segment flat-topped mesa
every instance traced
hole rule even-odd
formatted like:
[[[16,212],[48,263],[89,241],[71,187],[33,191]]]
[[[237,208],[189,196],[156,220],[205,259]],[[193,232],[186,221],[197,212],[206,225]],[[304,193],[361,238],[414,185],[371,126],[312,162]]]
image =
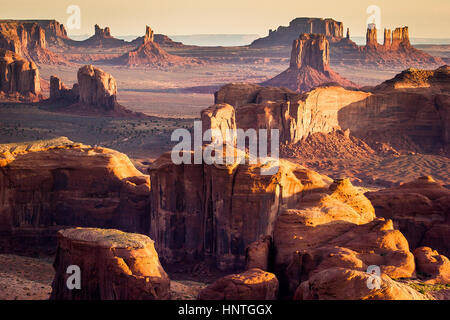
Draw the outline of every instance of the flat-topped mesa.
[[[143,43],[146,44],[148,42],[153,42],[154,40],[154,31],[148,26],[146,26],[146,33],[144,37]]]
[[[23,58],[18,54],[8,50],[0,49],[0,97],[5,97],[9,99],[31,101],[40,101],[41,95],[39,71],[35,63]]]
[[[288,69],[275,77],[262,83],[265,86],[271,86],[284,87],[297,92],[306,92],[317,86],[333,83],[347,87],[357,87],[357,85],[342,77],[331,69],[329,65],[330,61],[330,55],[329,42],[326,36],[322,34],[304,34],[299,35],[299,38],[293,41],[291,54],[290,65]]]
[[[50,299],[55,300],[157,300],[170,298],[170,280],[160,263],[153,241],[145,235],[133,233],[127,233],[113,229],[83,228],[73,228],[59,231],[57,252],[54,264],[55,276],[52,285],[52,293]],[[74,290],[68,288],[67,269],[73,265],[79,266],[81,272],[80,287]]]
[[[324,35],[318,34],[301,34],[297,40],[294,40],[291,53],[290,67],[299,69],[303,66],[309,66],[315,69],[323,72],[329,65],[330,58],[329,57],[329,45],[328,41]]]
[[[108,38],[112,37],[110,32],[110,28],[108,27],[103,28],[105,29],[100,28],[99,25],[95,24],[94,29],[95,27],[95,36],[97,37]]]

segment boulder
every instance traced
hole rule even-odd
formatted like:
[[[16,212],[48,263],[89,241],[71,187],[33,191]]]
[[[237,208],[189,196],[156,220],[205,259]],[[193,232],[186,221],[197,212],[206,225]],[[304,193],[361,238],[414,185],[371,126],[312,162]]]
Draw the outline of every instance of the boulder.
[[[432,249],[428,247],[419,247],[414,250],[413,253],[415,257],[416,265],[417,270],[424,279],[426,283],[435,284],[439,283],[444,284],[450,284],[450,262],[448,258],[444,255],[440,255],[437,251]]]
[[[8,50],[0,49],[0,98],[13,99],[29,101],[38,101],[42,98],[41,93],[39,71],[34,62],[25,59],[16,53]]]
[[[295,293],[294,299],[299,300],[429,300],[426,296],[418,292],[404,283],[400,283],[393,280],[388,276],[383,273],[379,278],[379,288],[367,285],[372,280],[373,276],[368,273],[361,271],[336,267],[327,269],[314,275],[308,280],[302,283],[297,289]]]
[[[219,279],[212,284],[200,291],[198,298],[200,300],[274,300],[277,298],[278,290],[278,280],[274,274],[255,268],[253,268],[242,273],[229,275]]]
[[[111,229],[83,228],[64,229],[58,232],[58,247],[54,264],[55,276],[52,285],[52,291],[50,299],[55,300],[166,300],[170,298],[170,280],[160,263],[152,240],[145,235],[129,233]],[[68,288],[70,273],[67,272],[69,266],[78,266],[80,271],[80,288]]]

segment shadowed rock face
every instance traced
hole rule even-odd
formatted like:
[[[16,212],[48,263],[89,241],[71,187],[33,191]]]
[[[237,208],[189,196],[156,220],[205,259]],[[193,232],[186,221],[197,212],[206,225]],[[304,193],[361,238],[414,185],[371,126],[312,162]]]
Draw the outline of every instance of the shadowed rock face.
[[[234,274],[221,278],[200,292],[198,298],[200,300],[274,300],[277,298],[278,290],[278,280],[274,274],[255,268],[251,269],[239,274]]]
[[[314,87],[328,83],[336,83],[343,86],[356,87],[356,85],[350,81],[341,77],[329,67],[330,58],[329,51],[329,43],[327,39],[324,35],[314,34],[301,34],[298,39],[293,42],[289,69],[277,76],[263,83],[263,85],[285,87],[298,92],[304,92],[309,90]]]
[[[152,240],[146,236],[139,234],[127,233],[112,229],[76,228],[58,231],[58,248],[54,264],[55,276],[53,281],[51,299],[56,300],[150,300],[160,299],[170,299],[170,280],[160,263]],[[67,289],[67,268],[72,265],[80,267],[81,277],[81,288],[72,290]]]
[[[72,89],[68,88],[59,78],[55,76],[50,76],[50,100],[61,100],[69,102],[74,103],[79,101],[79,87],[77,83],[73,85]]]
[[[39,71],[36,65],[32,61],[28,61],[12,51],[0,49],[0,97],[29,101],[37,101],[41,99],[40,88],[40,84]]]
[[[149,168],[151,183],[151,229],[150,236],[155,240],[161,259],[168,262],[193,261],[207,259],[214,260],[220,269],[242,268],[245,264],[245,247],[263,235],[271,235],[276,218],[283,207],[293,207],[299,201],[302,191],[319,188],[326,188],[331,180],[314,172],[286,161],[281,161],[278,173],[271,175],[261,175],[262,165],[226,165],[186,164],[174,165],[168,152],[155,161]]]
[[[422,177],[413,182],[405,183],[398,187],[386,189],[375,192],[371,192],[365,193],[373,204],[375,208],[377,216],[385,217],[393,220],[398,228],[405,235],[412,249],[422,246],[427,246],[432,248],[447,256],[450,256],[450,190],[441,186],[430,177]]]
[[[150,203],[150,186],[149,177],[141,174],[132,164],[126,155],[110,149],[94,147],[74,143],[64,137],[59,140],[9,145],[1,145],[0,162],[0,234],[0,251],[32,253],[53,250],[55,243],[55,232],[65,226],[87,226],[107,228],[116,228],[128,231],[148,234],[148,215]]]

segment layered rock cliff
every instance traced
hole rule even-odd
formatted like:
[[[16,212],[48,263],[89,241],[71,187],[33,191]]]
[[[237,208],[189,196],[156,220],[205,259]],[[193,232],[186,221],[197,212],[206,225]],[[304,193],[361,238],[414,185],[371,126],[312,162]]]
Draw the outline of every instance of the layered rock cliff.
[[[41,93],[39,71],[34,62],[24,59],[20,55],[8,50],[0,49],[0,98],[5,99],[32,101],[38,101],[42,98]]]
[[[6,49],[14,52],[24,57],[37,63],[48,64],[67,64],[67,61],[61,57],[47,49],[46,32],[44,28],[36,22],[30,21],[0,20],[0,48]]]
[[[0,251],[31,253],[55,249],[55,231],[68,226],[87,226],[109,228],[116,228],[127,231],[148,234],[148,213],[150,209],[150,184],[149,177],[137,171],[125,154],[109,149],[78,144],[64,138],[59,140],[28,143],[1,146],[0,169],[0,231],[2,235],[0,243]]]
[[[285,87],[298,92],[306,92],[313,88],[323,84],[332,83],[348,87],[357,87],[357,85],[342,77],[331,69],[329,65],[330,59],[330,54],[329,43],[324,35],[312,34],[301,34],[298,39],[293,41],[291,54],[290,65],[287,70],[273,78],[262,83],[262,85]]]
[[[325,188],[330,184],[330,179],[300,166],[281,160],[278,172],[272,175],[261,175],[262,165],[227,165],[183,164],[177,165],[172,162],[170,153],[166,153],[154,162],[149,168],[151,184],[151,193],[150,237],[155,240],[157,250],[164,261],[171,263],[185,261],[212,260],[221,269],[242,268],[245,264],[245,247],[262,235],[269,235],[273,232],[274,223],[282,208],[294,206],[300,198],[302,191]]]

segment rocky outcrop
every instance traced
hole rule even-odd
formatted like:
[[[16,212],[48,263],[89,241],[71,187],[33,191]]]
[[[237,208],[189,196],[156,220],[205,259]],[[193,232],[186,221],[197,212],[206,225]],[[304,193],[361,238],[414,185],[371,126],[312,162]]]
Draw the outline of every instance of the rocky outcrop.
[[[253,268],[242,273],[229,275],[218,280],[201,291],[200,292],[198,298],[200,300],[274,300],[277,298],[278,290],[278,281],[275,275],[257,268]]]
[[[230,84],[221,88],[215,95],[215,104],[225,103],[233,105],[235,109],[236,127],[241,129],[258,128],[268,129],[273,128],[279,129],[280,143],[295,143],[311,134],[319,132],[326,133],[341,128],[338,119],[338,111],[349,105],[366,100],[370,93],[345,89],[340,87],[328,87],[318,88],[302,95],[297,94],[288,89],[258,86],[253,84]]]
[[[88,146],[73,142],[65,138],[55,140],[7,145],[0,145],[0,235],[0,251],[7,252],[35,253],[54,250],[56,231],[67,226],[115,228],[127,231],[148,234],[149,229],[148,214],[150,207],[150,179],[136,169],[126,155],[110,149]]]
[[[285,296],[293,295],[300,283],[307,280],[315,274],[332,267],[340,267],[362,271],[366,271],[369,265],[378,265],[382,272],[393,278],[404,277],[410,277],[414,272],[414,258],[409,249],[408,242],[401,233],[393,228],[392,220],[375,219],[374,209],[368,199],[355,188],[351,184],[348,179],[335,181],[326,192],[314,192],[305,194],[302,200],[295,209],[285,210],[277,219],[273,235],[275,258],[274,271],[280,282],[280,289]]]
[[[432,249],[428,247],[419,247],[414,250],[413,253],[415,257],[416,264],[418,273],[423,277],[426,283],[434,284],[438,283],[445,284],[450,284],[450,262],[448,258],[444,255],[440,255],[437,251]]]
[[[297,38],[299,34],[306,33],[311,33],[324,35],[330,40],[337,40],[343,38],[343,23],[332,19],[310,18],[296,18],[290,22],[288,27],[281,26],[276,29],[278,30],[269,30],[269,34],[267,37],[259,38],[252,42],[251,47],[259,47],[283,45],[291,45],[293,41]]]
[[[207,130],[211,130],[211,142],[215,142],[219,139],[224,142],[228,142],[227,136],[228,134],[231,143],[234,142],[234,133],[236,129],[235,114],[235,110],[231,105],[225,104],[218,104],[210,107],[201,111],[201,115],[203,134]],[[221,133],[216,135],[215,130]],[[215,136],[218,135],[219,137]]]
[[[61,57],[47,49],[46,32],[44,28],[39,24],[32,21],[0,20],[0,48],[6,49],[14,52],[28,59],[40,64],[67,64],[68,62]]]
[[[373,204],[375,208],[377,216],[392,219],[408,240],[409,244],[413,249],[422,246],[427,246],[432,248],[447,256],[450,256],[450,241],[449,237],[450,233],[450,190],[441,186],[430,177],[421,177],[415,181],[402,184],[401,186],[382,190],[375,192],[371,192],[365,193]]]
[[[294,40],[291,53],[290,66],[287,70],[273,78],[262,83],[264,85],[281,87],[285,87],[298,92],[305,92],[320,85],[331,83],[337,84],[346,87],[357,87],[357,85],[346,79],[340,76],[330,68],[329,43],[324,35],[312,34],[301,34],[297,40]]]
[[[137,48],[117,58],[110,61],[110,63],[115,64],[131,66],[140,66],[161,67],[163,68],[178,65],[196,64],[200,62],[191,58],[182,57],[170,54],[160,47],[158,43],[154,41],[155,37],[151,28],[147,26],[146,29],[146,34],[142,39],[142,41]],[[139,37],[137,40],[141,41]]]
[[[79,88],[78,84],[74,84],[71,89],[66,86],[59,78],[55,76],[50,76],[50,100],[55,101],[62,100],[69,103],[75,103],[79,101]]]
[[[262,164],[223,165],[191,164],[173,164],[170,153],[166,153],[149,166],[151,185],[151,201],[152,205],[150,217],[151,225],[150,237],[155,240],[160,257],[163,261],[171,263],[185,261],[212,260],[221,269],[243,268],[245,264],[245,250],[248,245],[257,240],[262,235],[271,235],[275,221],[282,208],[295,206],[303,190],[327,188],[331,179],[281,159],[278,172],[272,175],[261,175]],[[188,156],[193,157],[191,152]]]
[[[101,28],[97,23],[94,27],[94,35],[87,39],[82,41],[71,41],[67,44],[80,47],[85,47],[106,48],[115,48],[124,46],[128,43],[124,40],[116,38],[111,35],[111,31],[109,27]]]
[[[294,299],[301,300],[429,300],[426,296],[422,294],[405,284],[394,281],[389,276],[382,274],[379,278],[379,288],[370,289],[368,283],[373,280],[371,275],[365,272],[336,267],[324,270],[311,277],[308,281],[303,282],[296,291]]]
[[[42,20],[0,20],[0,24],[3,23],[29,24],[37,23],[45,32],[45,37],[47,44],[55,46],[65,45],[65,40],[68,40],[67,32],[64,25],[55,20]]]
[[[0,49],[0,98],[17,100],[34,101],[38,101],[42,98],[41,96],[39,70],[38,69],[34,62],[26,60],[19,55],[11,51],[3,49]]]
[[[246,249],[246,263],[245,268],[246,270],[254,268],[258,268],[266,271],[272,268],[271,261],[271,256],[273,256],[273,251],[272,253],[273,248],[272,237],[268,235],[264,236],[261,236],[260,239],[250,244]]]
[[[55,276],[52,285],[52,291],[50,299],[55,300],[165,300],[170,298],[170,280],[160,263],[152,240],[146,236],[140,234],[128,233],[112,229],[77,228],[58,231],[58,247],[54,264]],[[80,272],[80,288],[69,289],[67,285],[70,280],[67,271],[69,266],[79,266]]]
[[[115,80],[112,76],[101,69],[91,65],[87,65],[80,68],[77,74],[80,97],[80,103],[93,106],[107,110],[112,110],[116,108],[117,104],[117,85]]]

